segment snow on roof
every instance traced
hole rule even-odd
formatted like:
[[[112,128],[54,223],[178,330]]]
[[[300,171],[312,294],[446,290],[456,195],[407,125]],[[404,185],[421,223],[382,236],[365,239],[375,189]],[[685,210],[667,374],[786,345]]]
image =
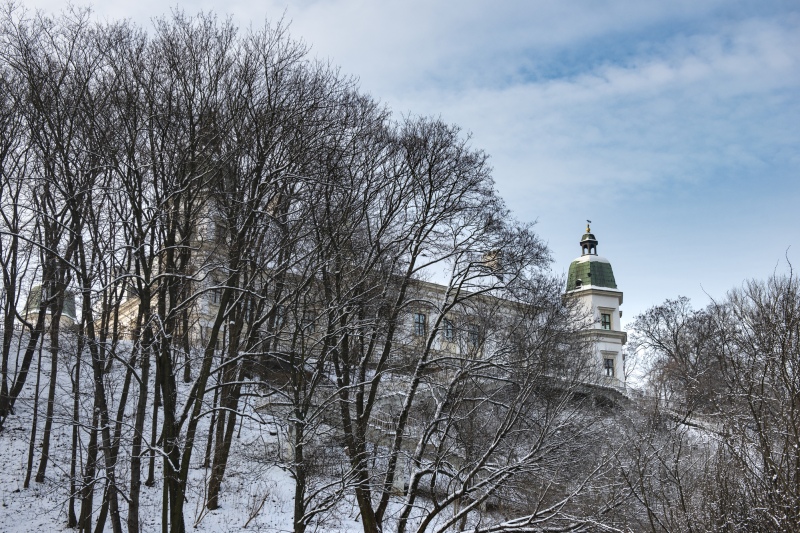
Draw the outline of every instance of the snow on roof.
[[[574,260],[574,262],[582,263],[583,262],[596,262],[611,263],[607,259],[601,256],[596,255],[592,254],[587,254],[581,256]]]
[[[621,289],[597,285],[590,285],[584,284],[579,287],[568,291],[566,291],[570,293],[584,290],[593,289],[605,291],[622,293]]]

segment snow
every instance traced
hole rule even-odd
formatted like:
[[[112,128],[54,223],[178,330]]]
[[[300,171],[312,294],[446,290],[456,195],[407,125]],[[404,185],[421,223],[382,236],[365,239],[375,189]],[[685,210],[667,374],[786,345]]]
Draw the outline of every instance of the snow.
[[[254,531],[273,532],[292,531],[294,482],[289,472],[283,469],[280,456],[283,437],[275,426],[285,426],[281,421],[253,412],[252,401],[244,407],[255,417],[241,417],[241,430],[234,440],[221,495],[221,507],[213,512],[204,507],[205,490],[210,470],[202,467],[209,417],[204,418],[198,434],[200,438],[193,455],[184,514],[187,530],[202,532]],[[16,405],[16,414],[8,418],[0,437],[0,529],[0,533],[27,533],[33,531],[75,531],[67,527],[70,458],[72,434],[71,413],[72,408],[71,387],[68,370],[75,363],[64,356],[60,362],[57,397],[51,444],[51,460],[44,483],[37,483],[32,479],[29,488],[23,489],[30,437],[36,367],[35,359],[25,388]],[[156,484],[152,488],[142,485],[140,511],[141,531],[146,532],[161,532],[161,459],[156,458]],[[362,531],[357,508],[351,500],[346,500],[325,517],[324,531],[339,532]],[[50,362],[43,352],[38,425],[33,467],[34,476],[39,463]],[[126,493],[129,478],[130,440],[123,434],[117,476]],[[109,397],[120,391],[123,376],[123,365],[118,365],[108,380]],[[102,500],[102,481],[94,492],[95,520]],[[130,408],[123,422],[132,424],[135,401],[129,400]],[[82,454],[86,453],[88,433],[81,430]],[[126,498],[120,498],[123,527],[127,509]],[[84,421],[91,397],[83,397]],[[143,459],[143,482],[147,473],[147,460]],[[76,513],[80,512],[80,500],[76,500]],[[109,405],[111,412],[116,412],[115,406]],[[112,529],[108,519],[106,529]],[[88,382],[85,391],[91,391]]]
[[[611,263],[607,259],[601,256],[596,255],[592,254],[587,254],[581,256],[573,261],[577,263],[590,262],[594,262]]]

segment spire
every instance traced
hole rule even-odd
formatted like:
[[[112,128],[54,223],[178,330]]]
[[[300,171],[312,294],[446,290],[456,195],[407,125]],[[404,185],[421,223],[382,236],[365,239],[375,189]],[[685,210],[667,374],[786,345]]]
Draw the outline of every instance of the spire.
[[[595,237],[591,232],[590,225],[591,221],[587,220],[586,232],[583,236],[580,242],[581,247],[582,251],[582,255],[597,255],[597,251],[596,249],[598,242]]]

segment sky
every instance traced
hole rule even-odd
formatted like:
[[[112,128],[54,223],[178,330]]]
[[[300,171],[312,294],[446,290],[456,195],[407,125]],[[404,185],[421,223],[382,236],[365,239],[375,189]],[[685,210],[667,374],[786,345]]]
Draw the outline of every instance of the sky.
[[[750,279],[762,279],[800,267],[800,242],[796,207],[800,200],[800,3],[796,0],[576,0],[572,1],[392,0],[208,0],[177,4],[184,12],[212,11],[222,18],[230,17],[241,29],[263,27],[265,21],[288,23],[290,34],[310,46],[312,56],[329,61],[360,80],[361,89],[387,105],[395,115],[431,115],[460,126],[474,146],[489,153],[497,189],[518,220],[531,222],[552,251],[554,273],[562,276],[581,251],[578,244],[588,219],[599,242],[598,253],[611,261],[619,289],[624,290],[623,324],[664,299],[687,295],[698,308]],[[95,16],[103,21],[127,18],[147,27],[153,17],[169,14],[170,4],[153,0],[119,1],[93,5]],[[23,5],[57,14],[66,4],[47,0],[27,0]]]

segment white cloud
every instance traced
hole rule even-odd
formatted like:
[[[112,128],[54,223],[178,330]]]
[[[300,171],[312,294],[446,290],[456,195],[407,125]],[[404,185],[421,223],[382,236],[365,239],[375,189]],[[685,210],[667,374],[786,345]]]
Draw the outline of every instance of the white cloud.
[[[705,169],[734,164],[755,165],[771,150],[786,157],[784,147],[797,147],[797,132],[787,130],[787,117],[798,117],[800,22],[797,14],[751,16],[752,6],[734,2],[681,0],[671,2],[622,0],[563,2],[548,1],[514,2],[398,0],[227,1],[203,0],[184,7],[189,11],[203,9],[231,14],[237,24],[260,26],[265,16],[292,20],[291,33],[313,45],[313,53],[342,65],[343,72],[361,77],[364,88],[398,112],[438,115],[475,133],[475,144],[492,154],[499,183],[516,198],[578,187],[599,179],[618,188],[670,178],[701,179]],[[114,2],[97,6],[98,17],[129,16],[142,23],[168,9],[153,0],[141,0],[135,3]],[[31,0],[28,4],[49,7],[45,0]]]
[[[445,117],[475,131],[476,144],[492,153],[500,181],[535,174],[538,179],[509,184],[515,198],[524,193],[533,195],[568,186],[567,190],[598,180],[617,187],[666,178],[699,179],[712,168],[753,165],[776,146],[798,146],[800,140],[788,117],[800,118],[800,104],[796,97],[800,89],[800,28],[795,20],[746,22],[729,26],[716,34],[677,37],[656,46],[648,55],[634,56],[621,64],[609,62],[572,77],[527,82],[501,87],[478,87],[454,93],[448,87],[398,96],[400,110],[413,109],[435,113],[439,109]]]

